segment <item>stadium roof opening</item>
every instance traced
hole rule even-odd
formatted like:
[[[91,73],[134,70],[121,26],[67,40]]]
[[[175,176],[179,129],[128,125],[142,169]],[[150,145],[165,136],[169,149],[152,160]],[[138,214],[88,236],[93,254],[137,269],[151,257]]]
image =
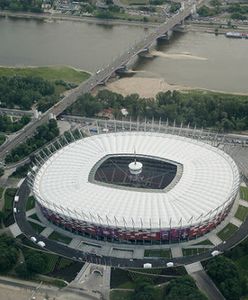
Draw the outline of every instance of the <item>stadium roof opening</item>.
[[[130,189],[136,189],[137,191],[140,189],[163,190],[171,184],[176,176],[178,167],[183,167],[179,164],[162,158],[143,155],[118,154],[114,155],[108,155],[101,159],[93,168],[91,173],[90,171],[89,181],[97,184],[101,184],[112,187]],[[137,164],[141,164],[142,168],[141,172],[136,175],[131,173],[129,168],[131,163],[135,164],[137,160]]]

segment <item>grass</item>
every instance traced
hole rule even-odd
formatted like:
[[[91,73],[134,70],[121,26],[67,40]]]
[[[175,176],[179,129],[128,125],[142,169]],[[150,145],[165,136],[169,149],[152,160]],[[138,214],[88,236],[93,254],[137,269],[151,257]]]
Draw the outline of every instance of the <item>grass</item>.
[[[226,240],[233,235],[233,234],[238,228],[238,227],[231,223],[230,223],[226,225],[221,231],[217,233],[217,235],[220,239],[224,241],[225,240]]]
[[[110,300],[130,300],[134,299],[132,291],[120,291],[114,290],[110,292]],[[159,300],[165,299],[164,298],[164,288],[162,287],[155,287],[155,292],[154,299]]]
[[[69,244],[71,242],[72,238],[69,237],[61,234],[55,231],[49,236],[49,240],[50,239],[61,242],[65,244]]]
[[[61,260],[59,262],[58,267],[57,265],[58,270],[63,269],[69,266],[73,263],[73,261],[65,258],[61,258]]]
[[[39,221],[41,220],[38,218],[37,214],[33,214],[29,216],[29,218]]]
[[[122,3],[126,5],[147,5],[149,4],[149,0],[121,0]]]
[[[119,288],[130,289],[134,288],[134,284],[132,281],[132,279],[128,271],[127,270],[119,269],[111,269],[111,277],[110,288]]]
[[[156,249],[152,250],[145,250],[144,256],[147,257],[162,257],[169,258],[173,257],[171,255],[171,250],[169,249]]]
[[[248,201],[248,188],[246,187],[240,187],[240,195],[241,199]]]
[[[42,277],[42,279],[41,279],[44,284],[50,284],[60,288],[66,287],[67,285],[63,280],[55,278],[46,278]]]
[[[0,199],[1,199],[3,194],[4,188],[2,187],[0,187]]]
[[[235,215],[235,217],[242,221],[245,221],[246,217],[247,219],[248,213],[248,207],[245,207],[241,205],[239,205],[238,209]]]
[[[26,206],[26,211],[33,209],[35,206],[35,198],[32,196],[30,196],[27,201]]]
[[[13,206],[13,202],[17,189],[12,188],[8,188],[5,193],[5,196],[4,211],[8,211],[8,210],[12,211]]]
[[[0,76],[12,76],[16,75],[23,76],[38,76],[50,81],[61,80],[63,80],[67,82],[80,83],[85,80],[89,78],[89,74],[83,71],[76,70],[73,68],[66,66],[49,66],[47,67],[27,67],[23,68],[5,67],[1,67],[0,70]]]
[[[53,272],[54,269],[59,258],[59,256],[53,254],[47,253],[43,253],[46,255],[46,259],[48,263],[47,264],[47,269],[45,273],[47,274]]]
[[[36,223],[34,223],[30,221],[28,221],[29,223],[35,231],[36,233],[40,233],[46,228]]]
[[[184,256],[191,256],[195,255],[209,251],[209,249],[203,248],[184,248],[186,249],[182,249],[183,255]]]
[[[207,240],[204,240],[198,243],[194,244],[195,245],[213,245],[213,244],[210,240],[206,239]]]
[[[110,292],[110,300],[129,300],[133,299],[133,292],[129,291],[120,291],[114,290]]]

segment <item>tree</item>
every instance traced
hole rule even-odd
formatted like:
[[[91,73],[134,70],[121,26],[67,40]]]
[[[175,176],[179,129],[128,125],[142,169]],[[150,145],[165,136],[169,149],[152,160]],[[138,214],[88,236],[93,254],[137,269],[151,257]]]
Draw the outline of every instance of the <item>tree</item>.
[[[18,264],[16,268],[15,267],[15,271],[19,277],[24,278],[32,277],[31,276],[31,275],[27,268],[27,267],[26,263],[25,263],[21,262],[23,263]]]
[[[166,300],[207,300],[206,296],[201,293],[198,289],[194,281],[190,276],[186,275],[170,281],[168,285],[165,289],[165,293],[164,298]]]
[[[219,257],[213,259],[208,262],[206,266],[206,270],[210,277],[211,277],[222,293],[227,300],[236,300],[240,299],[241,289],[239,274],[236,265],[229,259],[223,256],[219,256]]]
[[[13,266],[16,263],[18,254],[14,241],[15,240],[5,235],[1,235],[3,236],[0,236],[0,272],[2,272],[2,273],[10,270]]]
[[[46,258],[42,253],[32,251],[34,252],[30,252],[30,253],[26,259],[26,267],[28,271],[32,274],[36,274],[39,273],[41,274],[45,272],[47,268],[47,262]]]
[[[135,287],[133,296],[133,300],[155,300],[155,290],[151,283],[148,279],[144,278],[139,278],[139,279],[135,281]]]

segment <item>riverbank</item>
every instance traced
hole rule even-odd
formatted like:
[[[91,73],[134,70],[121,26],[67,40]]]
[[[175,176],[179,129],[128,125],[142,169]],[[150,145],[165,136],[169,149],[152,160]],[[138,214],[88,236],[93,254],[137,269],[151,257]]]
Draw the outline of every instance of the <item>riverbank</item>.
[[[89,78],[91,74],[88,72],[81,70],[68,66],[61,66],[55,65],[57,66],[44,66],[40,67],[34,66],[27,66],[23,67],[15,66],[0,66],[0,76],[13,76],[17,75],[22,76],[38,76],[50,81],[62,80],[66,82],[69,82],[79,84]]]
[[[238,92],[229,93],[219,90],[213,90],[196,87],[191,86],[187,86],[176,84],[171,84],[167,82],[164,78],[155,78],[135,77],[130,78],[122,78],[118,80],[111,82],[107,84],[107,89],[114,92],[121,94],[125,96],[132,94],[139,94],[140,97],[147,98],[154,98],[160,92],[175,91],[182,91],[186,92],[194,90],[199,90],[209,92],[213,92],[226,94],[233,95],[248,95],[248,93],[236,93]],[[99,88],[102,89],[104,88]]]
[[[148,28],[149,27],[153,28],[159,26],[159,23],[144,22],[134,21],[130,21],[118,19],[103,19],[97,18],[90,16],[70,16],[62,14],[57,13],[55,14],[43,13],[39,14],[27,12],[18,12],[4,11],[0,11],[0,17],[4,18],[5,17],[21,19],[35,19],[37,20],[49,22],[64,21],[83,22],[92,24],[107,25],[121,25],[136,26]]]

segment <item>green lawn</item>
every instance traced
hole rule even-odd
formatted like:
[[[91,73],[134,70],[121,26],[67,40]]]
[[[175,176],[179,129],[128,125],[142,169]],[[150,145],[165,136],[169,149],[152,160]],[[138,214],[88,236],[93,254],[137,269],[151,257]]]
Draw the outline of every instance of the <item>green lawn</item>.
[[[29,216],[29,218],[39,221],[40,221],[40,220],[37,215],[38,214],[31,214],[33,215]]]
[[[145,250],[144,256],[147,257],[162,257],[169,258],[173,257],[171,255],[171,250],[169,249],[154,249],[150,250]]]
[[[63,80],[67,82],[80,83],[85,80],[89,78],[90,75],[87,73],[82,71],[76,70],[70,67],[66,66],[49,66],[47,67],[29,67],[21,68],[1,67],[0,70],[0,76],[12,76],[16,75],[25,76],[38,76],[50,81],[61,80]]]
[[[133,296],[133,292],[129,291],[115,291],[115,290],[110,292],[110,300],[131,300],[133,299],[132,294]]]
[[[213,244],[210,240],[206,239],[207,240],[204,240],[198,243],[194,244],[195,245],[213,245]]]
[[[248,201],[248,188],[246,187],[240,187],[240,195],[241,199]]]
[[[71,242],[72,238],[69,237],[61,234],[55,231],[49,236],[49,239],[55,240],[61,242],[65,244],[69,244]]]
[[[13,202],[17,189],[12,188],[8,188],[5,192],[5,196],[4,211],[12,211],[13,207]]]
[[[35,198],[32,196],[30,196],[27,201],[26,206],[26,211],[30,210],[35,207]]]
[[[217,233],[217,235],[220,239],[224,241],[225,240],[226,240],[233,235],[233,234],[238,228],[238,227],[231,223],[230,223],[226,225],[221,231]]]
[[[46,256],[46,258],[48,262],[46,273],[47,274],[53,272],[54,269],[57,262],[59,258],[59,256],[52,254],[48,253],[44,253]]]
[[[6,138],[7,137],[3,134],[0,134],[0,146],[5,142]]]
[[[122,3],[126,5],[145,5],[149,4],[149,0],[121,0]]]
[[[187,249],[182,249],[183,255],[184,256],[191,256],[199,254],[205,252],[209,251],[209,249],[203,248],[185,248]]]
[[[238,209],[235,215],[235,217],[242,221],[245,221],[246,217],[247,219],[248,213],[248,207],[245,207],[241,205],[239,205]]]
[[[58,267],[57,265],[58,270],[63,269],[71,265],[73,262],[72,260],[68,259],[62,257],[59,262]]]
[[[0,187],[0,199],[1,199],[3,194],[4,188],[2,187]]]
[[[46,228],[38,224],[34,223],[30,221],[28,221],[35,231],[36,233],[40,233]]]
[[[114,290],[110,292],[110,300],[133,300],[133,292],[131,291],[118,291]],[[153,299],[160,300],[164,299],[164,288],[162,287],[155,287],[155,298]],[[145,299],[144,297],[143,299]]]

